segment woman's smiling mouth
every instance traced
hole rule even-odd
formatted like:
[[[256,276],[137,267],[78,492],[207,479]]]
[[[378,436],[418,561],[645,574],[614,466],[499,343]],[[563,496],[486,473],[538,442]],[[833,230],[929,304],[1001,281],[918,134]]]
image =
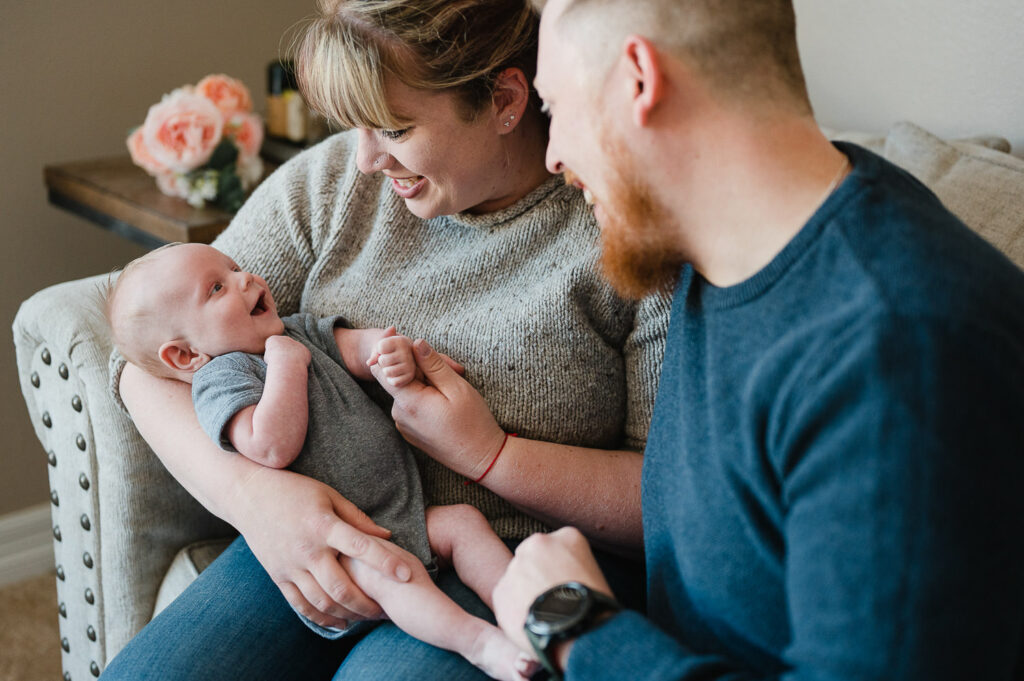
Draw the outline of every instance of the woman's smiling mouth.
[[[424,187],[426,183],[426,178],[422,176],[411,176],[413,177],[401,178],[391,177],[393,190],[404,199],[410,199],[417,195]]]

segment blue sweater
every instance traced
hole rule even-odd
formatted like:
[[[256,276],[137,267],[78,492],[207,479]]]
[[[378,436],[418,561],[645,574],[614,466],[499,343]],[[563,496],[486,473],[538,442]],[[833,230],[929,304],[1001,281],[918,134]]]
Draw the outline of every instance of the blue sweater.
[[[568,679],[926,679],[930,681],[1024,678],[1024,273],[947,212],[928,190],[906,173],[858,146],[838,145],[854,164],[852,173],[772,262],[747,282],[718,289],[687,267],[677,287],[659,394],[645,455],[642,486],[650,619],[632,613],[620,614],[576,643],[569,663]]]

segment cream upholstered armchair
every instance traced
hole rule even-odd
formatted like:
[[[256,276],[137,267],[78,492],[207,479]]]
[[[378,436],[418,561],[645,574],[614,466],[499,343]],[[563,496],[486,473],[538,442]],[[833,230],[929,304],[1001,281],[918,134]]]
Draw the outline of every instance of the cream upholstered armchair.
[[[208,513],[172,479],[115,402],[108,384],[108,359],[112,347],[98,291],[104,276],[59,284],[37,293],[22,305],[13,327],[21,386],[29,412],[49,468],[64,678],[97,676],[106,664],[161,606],[179,593],[217,554],[233,531]],[[833,135],[859,142],[908,169],[937,193],[952,211],[1024,267],[1024,161],[1005,153],[1010,145],[996,137],[946,143],[911,124],[896,124],[885,137]]]
[[[159,588],[176,554],[188,544],[230,535],[232,529],[205,511],[169,475],[135,429],[129,417],[117,405],[108,386],[108,361],[112,347],[99,290],[106,279],[104,275],[49,287],[25,301],[14,320],[14,336],[21,387],[49,469],[60,631],[65,678],[85,679],[98,676],[109,659],[152,617]],[[197,556],[203,568],[210,561]]]

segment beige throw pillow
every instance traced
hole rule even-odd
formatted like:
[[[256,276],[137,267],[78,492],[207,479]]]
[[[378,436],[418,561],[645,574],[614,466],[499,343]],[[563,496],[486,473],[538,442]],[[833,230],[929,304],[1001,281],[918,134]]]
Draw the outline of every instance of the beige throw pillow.
[[[842,139],[865,145],[911,173],[934,192],[950,211],[1003,252],[1020,267],[1024,268],[1024,160],[1008,154],[1009,144],[999,137],[983,137],[947,142],[909,122],[901,122],[894,125],[884,137],[855,132],[830,135],[833,139]]]

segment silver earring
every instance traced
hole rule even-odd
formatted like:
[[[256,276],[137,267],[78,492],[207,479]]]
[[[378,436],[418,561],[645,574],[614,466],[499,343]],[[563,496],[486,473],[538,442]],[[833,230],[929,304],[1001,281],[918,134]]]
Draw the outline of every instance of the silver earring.
[[[504,121],[504,127],[510,127],[510,121],[506,121],[505,123]]]

